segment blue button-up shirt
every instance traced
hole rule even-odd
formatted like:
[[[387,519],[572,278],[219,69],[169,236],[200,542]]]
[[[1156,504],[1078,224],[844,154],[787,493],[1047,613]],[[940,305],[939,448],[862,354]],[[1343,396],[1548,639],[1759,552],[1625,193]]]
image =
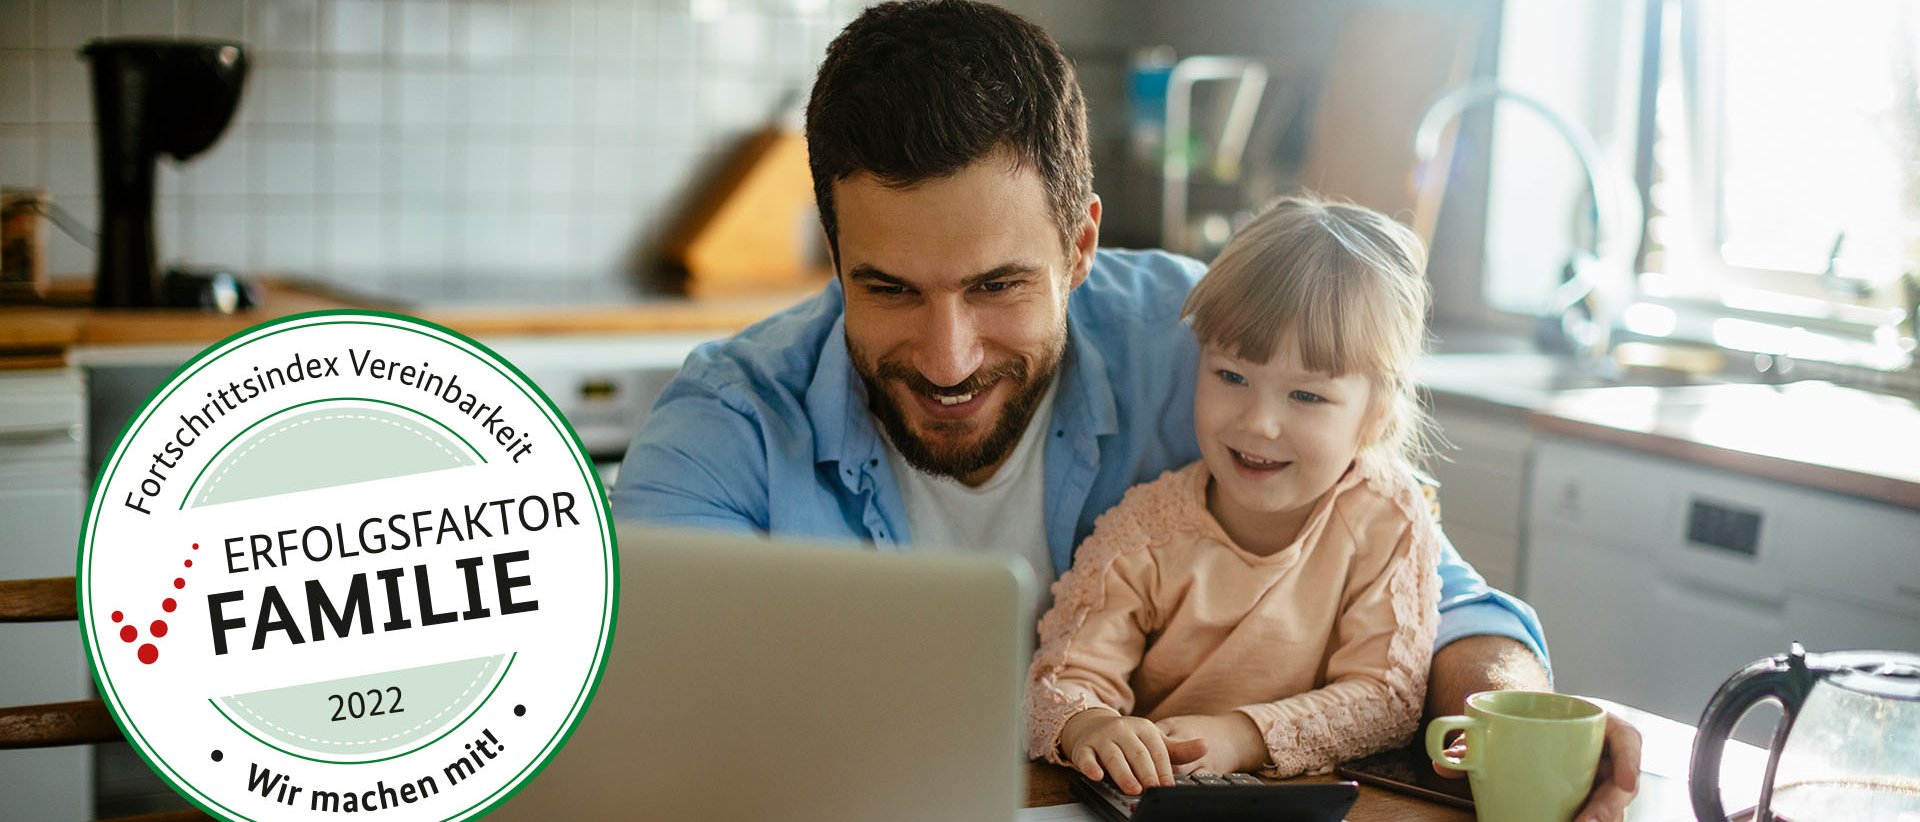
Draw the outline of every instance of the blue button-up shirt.
[[[612,496],[615,513],[622,520],[868,543],[882,550],[900,550],[912,544],[906,507],[846,347],[842,292],[836,281],[818,295],[724,340],[698,347],[662,394],[625,457]],[[1127,488],[1199,459],[1192,410],[1199,345],[1179,317],[1180,306],[1205,266],[1164,252],[1099,251],[1086,280],[1068,299],[1068,332],[1052,419],[1046,421],[1044,465],[1047,541],[1056,576],[1070,567],[1074,548],[1090,534],[1097,517],[1119,502]],[[1491,634],[1519,639],[1546,660],[1545,642],[1536,615],[1524,602],[1491,587],[1443,541],[1441,624],[1436,648],[1464,636]]]

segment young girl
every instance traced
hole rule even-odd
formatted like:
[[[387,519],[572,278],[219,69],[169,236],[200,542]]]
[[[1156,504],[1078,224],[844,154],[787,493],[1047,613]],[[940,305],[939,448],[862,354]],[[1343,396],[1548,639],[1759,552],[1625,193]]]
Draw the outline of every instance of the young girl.
[[[1127,794],[1172,782],[1175,773],[1257,772],[1277,778],[1315,771],[1405,742],[1420,720],[1437,621],[1439,533],[1411,467],[1425,423],[1408,373],[1421,349],[1429,299],[1420,242],[1407,228],[1367,208],[1290,197],[1264,210],[1228,244],[1182,308],[1201,346],[1194,408],[1201,461],[1131,489],[1078,550],[1074,567],[1053,586],[1055,604],[1039,624],[1041,640],[1029,679],[1030,755],[1075,768],[1095,780],[1107,775]]]

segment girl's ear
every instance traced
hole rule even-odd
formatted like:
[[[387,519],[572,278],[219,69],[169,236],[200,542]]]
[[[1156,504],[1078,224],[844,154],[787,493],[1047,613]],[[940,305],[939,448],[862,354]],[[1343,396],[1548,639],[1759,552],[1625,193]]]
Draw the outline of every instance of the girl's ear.
[[[1393,422],[1395,398],[1392,393],[1375,385],[1371,390],[1368,414],[1361,428],[1361,440],[1359,444],[1361,450],[1371,449],[1381,444],[1389,433]]]

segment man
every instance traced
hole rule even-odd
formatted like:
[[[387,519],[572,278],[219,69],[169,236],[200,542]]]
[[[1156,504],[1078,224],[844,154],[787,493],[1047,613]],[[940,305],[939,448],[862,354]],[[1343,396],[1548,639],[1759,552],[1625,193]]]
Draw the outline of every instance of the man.
[[[630,447],[612,498],[620,518],[654,523],[869,542],[884,551],[917,544],[1022,547],[1045,580],[1071,567],[1073,549],[1128,487],[1198,459],[1192,406],[1197,347],[1177,311],[1204,266],[1166,253],[1096,251],[1102,204],[1093,190],[1082,94],[1071,66],[1045,32],[996,6],[956,1],[878,5],[861,14],[829,47],[808,103],[806,132],[816,197],[837,276],[821,295],[692,355]],[[1489,688],[1549,688],[1543,636],[1530,607],[1486,585],[1449,545],[1443,558],[1442,622],[1429,687],[1429,712],[1458,713],[1468,693]],[[1617,774],[1596,790],[1587,810],[1596,819],[1621,819],[1638,771],[1637,735],[1621,723],[1609,737]]]

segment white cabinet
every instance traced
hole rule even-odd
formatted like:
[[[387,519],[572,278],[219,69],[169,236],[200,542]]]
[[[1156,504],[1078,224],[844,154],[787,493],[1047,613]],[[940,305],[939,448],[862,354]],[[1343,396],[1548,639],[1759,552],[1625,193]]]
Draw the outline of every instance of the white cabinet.
[[[1438,481],[1443,529],[1458,551],[1494,587],[1525,596],[1525,591],[1519,589],[1523,539],[1525,475],[1532,438],[1521,410],[1472,402],[1440,402],[1433,410],[1435,420],[1453,448],[1443,448],[1439,458],[1432,461],[1431,472]]]
[[[84,466],[85,381],[78,369],[0,372],[0,579],[74,576],[88,481]],[[0,706],[80,700],[90,695],[91,680],[76,622],[60,622],[0,625]],[[0,751],[0,819],[91,819],[92,765],[88,747]]]
[[[1814,651],[1874,649],[1920,652],[1920,512],[1569,439],[1541,435],[1535,440],[1528,508],[1528,549],[1523,588],[1547,630],[1558,687],[1635,705],[1681,721],[1696,722],[1709,697],[1725,679],[1749,661],[1784,651],[1797,639]]]

